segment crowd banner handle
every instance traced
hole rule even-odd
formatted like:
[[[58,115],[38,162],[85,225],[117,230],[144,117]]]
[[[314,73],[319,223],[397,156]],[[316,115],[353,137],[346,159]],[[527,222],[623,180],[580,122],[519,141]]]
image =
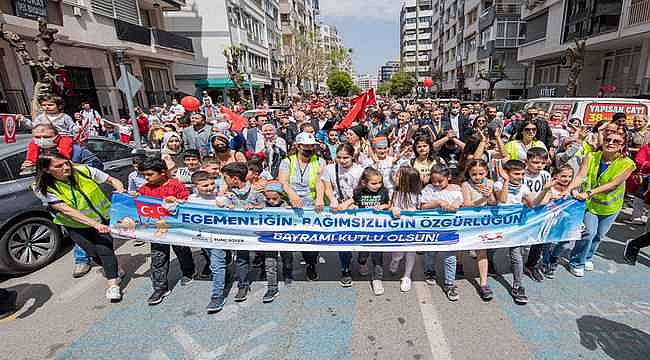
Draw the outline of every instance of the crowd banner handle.
[[[561,200],[533,209],[518,205],[503,205],[492,207],[459,209],[456,213],[437,211],[402,212],[400,219],[393,218],[390,212],[379,212],[369,209],[351,210],[333,214],[327,211],[317,213],[310,209],[272,208],[257,210],[220,209],[215,207],[187,202],[181,203],[172,212],[157,199],[114,193],[111,211],[111,228],[115,236],[152,242],[203,248],[268,251],[374,251],[378,252],[407,251],[451,251],[522,246],[541,243],[579,240],[585,204],[573,199]]]

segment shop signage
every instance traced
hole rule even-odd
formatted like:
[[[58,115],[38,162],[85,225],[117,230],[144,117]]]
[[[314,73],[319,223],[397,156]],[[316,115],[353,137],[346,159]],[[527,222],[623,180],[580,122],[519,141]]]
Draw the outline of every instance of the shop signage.
[[[40,18],[47,20],[48,15],[47,11],[48,5],[48,0],[14,0],[14,7],[16,15],[17,16],[30,19],[37,20]]]
[[[533,88],[533,93],[537,97],[561,97],[566,96],[566,87],[558,86],[537,86]]]
[[[619,103],[595,102],[594,103],[588,104],[585,110],[583,123],[588,124],[593,124],[603,120],[611,120],[615,113],[626,113],[626,123],[631,124],[633,116],[639,114],[647,114],[648,110],[646,104],[636,103]]]

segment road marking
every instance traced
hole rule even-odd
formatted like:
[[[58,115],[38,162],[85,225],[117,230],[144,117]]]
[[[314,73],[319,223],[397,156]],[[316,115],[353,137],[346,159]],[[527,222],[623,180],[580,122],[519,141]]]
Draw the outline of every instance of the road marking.
[[[259,345],[242,355],[239,359],[244,360],[248,360],[253,359],[259,356],[264,354],[269,351],[269,347],[266,345]]]
[[[150,355],[149,359],[152,360],[170,360],[170,358],[163,352],[159,349],[155,349]]]
[[[248,336],[248,341],[249,341],[267,332],[271,331],[277,327],[277,323],[273,321],[267,323],[260,326],[251,332]]]
[[[181,345],[187,354],[190,354],[194,358],[201,360],[213,359],[224,354],[226,350],[228,345],[224,345],[212,351],[206,350],[195,341],[185,330],[185,329],[179,326],[171,328],[171,333]]]
[[[95,271],[90,271],[83,279],[77,281],[75,285],[70,288],[59,295],[58,299],[63,302],[69,302],[73,300],[94,286],[97,281],[102,279],[103,277],[101,274]]]
[[[423,319],[426,334],[428,338],[431,352],[433,356],[436,360],[449,360],[453,359],[451,352],[444,333],[442,329],[442,325],[437,315],[437,309],[433,306],[433,302],[430,288],[423,282],[414,282],[417,296]]]

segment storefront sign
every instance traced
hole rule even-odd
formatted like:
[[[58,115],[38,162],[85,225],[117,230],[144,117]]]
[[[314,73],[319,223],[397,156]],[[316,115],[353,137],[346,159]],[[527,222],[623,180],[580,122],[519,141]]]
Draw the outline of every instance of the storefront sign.
[[[583,122],[586,124],[594,124],[602,120],[611,120],[615,113],[626,113],[626,123],[631,124],[633,116],[639,114],[647,114],[648,110],[646,105],[638,103],[637,104],[629,103],[614,103],[599,102],[588,104],[585,110]]]
[[[532,93],[537,97],[561,97],[566,96],[566,86],[536,86],[532,88]]]
[[[17,16],[30,19],[37,20],[40,18],[47,20],[48,15],[47,10],[48,4],[48,0],[14,0],[14,7],[16,15]]]
[[[2,121],[4,133],[4,142],[8,144],[16,142],[16,129],[17,125],[15,115],[13,114],[0,114],[0,118]]]

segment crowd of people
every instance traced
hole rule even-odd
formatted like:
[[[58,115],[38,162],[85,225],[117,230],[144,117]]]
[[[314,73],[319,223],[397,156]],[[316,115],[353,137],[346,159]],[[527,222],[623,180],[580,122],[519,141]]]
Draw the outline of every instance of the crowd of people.
[[[528,247],[469,251],[424,253],[424,281],[432,286],[437,281],[436,256],[444,262],[440,285],[450,302],[460,299],[455,279],[464,275],[463,263],[478,262],[479,296],[486,302],[493,298],[487,277],[499,275],[492,261],[496,252],[503,251],[509,256],[513,278],[510,293],[517,304],[529,302],[523,283],[524,274],[537,282],[552,280],[560,262],[577,278],[594,269],[592,258],[600,242],[622,210],[626,189],[634,197],[632,223],[641,221],[650,165],[650,134],[646,115],[636,115],[629,123],[624,113],[592,125],[560,112],[550,113],[531,107],[507,117],[486,103],[439,103],[433,99],[400,101],[388,98],[369,108],[348,126],[340,126],[349,110],[348,98],[316,97],[295,101],[285,110],[258,109],[258,114],[249,119],[243,129],[235,129],[232,123],[206,95],[200,111],[186,112],[175,99],[171,106],[147,114],[138,110],[136,124],[149,153],[145,156],[136,156],[126,185],[102,171],[94,156],[88,154],[78,136],[91,120],[90,134],[116,137],[114,130],[132,125],[125,121],[113,127],[86,104],[82,113],[73,119],[60,112],[62,99],[54,97],[42,99],[43,114],[32,121],[34,139],[23,167],[37,167],[35,191],[56,213],[55,222],[65,227],[77,245],[75,261],[93,258],[101,265],[108,280],[106,297],[113,302],[121,299],[120,279],[123,275],[116,258],[108,224],[110,201],[98,186],[106,182],[117,191],[160,198],[169,209],[181,201],[196,202],[226,209],[257,209],[273,207],[314,208],[316,212],[364,208],[391,212],[397,219],[402,211],[433,209],[454,212],[463,207],[482,207],[503,204],[521,204],[533,208],[568,196],[587,202],[581,238],[569,249],[568,243],[539,244]],[[206,265],[198,271],[191,248],[151,243],[151,276],[153,291],[147,304],[159,305],[170,292],[168,281],[170,248],[176,253],[182,272],[181,286],[189,285],[196,277],[213,280],[207,312],[216,313],[224,307],[227,271],[233,262],[237,287],[234,302],[246,301],[250,289],[250,266],[260,266],[268,288],[261,301],[270,303],[279,295],[278,281],[292,282],[295,253],[233,251],[201,249]],[[417,254],[413,252],[358,252],[339,252],[341,287],[351,287],[353,269],[368,280],[374,295],[382,295],[385,270],[399,275],[401,292],[409,292]],[[301,252],[307,281],[318,281],[319,253]],[[624,257],[632,263],[648,240],[644,238],[628,244]],[[133,134],[124,129],[123,141],[131,141]]]

